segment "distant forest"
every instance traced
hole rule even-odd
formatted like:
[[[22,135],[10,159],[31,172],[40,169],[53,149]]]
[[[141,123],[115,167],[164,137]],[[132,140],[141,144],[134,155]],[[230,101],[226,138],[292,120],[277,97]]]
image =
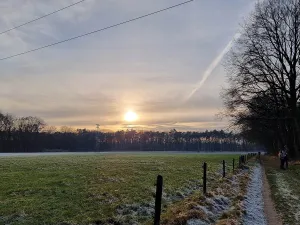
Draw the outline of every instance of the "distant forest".
[[[53,151],[252,151],[257,147],[253,144],[248,142],[238,135],[222,131],[188,132],[179,132],[174,129],[168,132],[148,131],[125,130],[114,132],[108,132],[106,133],[95,130],[79,129],[75,129],[65,126],[59,128],[52,126],[47,126],[43,120],[37,117],[16,117],[12,115],[0,113],[0,152],[30,152]]]

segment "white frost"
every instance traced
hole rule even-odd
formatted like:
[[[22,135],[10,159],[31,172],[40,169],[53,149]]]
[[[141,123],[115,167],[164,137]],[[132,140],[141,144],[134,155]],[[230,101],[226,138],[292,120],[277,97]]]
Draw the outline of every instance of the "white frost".
[[[251,178],[247,191],[247,193],[244,206],[245,206],[246,213],[243,218],[243,225],[255,225],[253,224],[265,225],[267,224],[264,212],[264,207],[262,191],[263,187],[262,180],[262,170],[260,165],[256,165],[253,170],[252,175],[251,173]]]
[[[300,209],[299,196],[294,195],[288,183],[286,182],[282,173],[275,173],[276,183],[277,188],[278,186],[278,190],[281,195],[285,200],[285,202],[289,203],[291,207],[292,210],[293,208],[293,212],[291,212],[294,216],[295,220],[298,221],[300,220]],[[293,204],[290,203],[292,202]]]

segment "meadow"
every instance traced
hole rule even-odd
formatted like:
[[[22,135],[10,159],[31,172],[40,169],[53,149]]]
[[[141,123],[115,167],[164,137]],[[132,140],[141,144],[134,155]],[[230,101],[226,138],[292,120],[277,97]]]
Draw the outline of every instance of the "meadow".
[[[25,157],[0,157],[0,224],[20,225],[53,224],[130,224],[133,219],[140,224],[145,224],[152,220],[154,203],[156,175],[161,174],[164,179],[164,211],[196,192],[200,192],[202,183],[202,165],[204,161],[208,163],[209,176],[221,176],[222,160],[226,160],[231,164],[233,158],[237,159],[239,155],[212,155],[190,154],[136,154],[96,155],[69,155]],[[208,189],[213,186],[218,186],[217,180],[208,180]],[[228,164],[228,172],[233,170]]]

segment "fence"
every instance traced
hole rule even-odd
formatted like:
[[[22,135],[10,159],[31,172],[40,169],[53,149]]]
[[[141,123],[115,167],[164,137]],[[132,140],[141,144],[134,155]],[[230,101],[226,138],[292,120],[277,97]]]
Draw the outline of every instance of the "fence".
[[[154,225],[159,225],[160,223],[161,209],[162,196],[163,184],[163,177],[160,175],[158,175],[157,178],[156,186],[155,205]],[[258,156],[259,161],[260,159],[260,152],[257,153],[247,153],[249,154],[239,156],[239,161],[238,168],[243,168],[247,161],[255,156]],[[203,194],[207,194],[207,164],[208,163],[204,162],[202,167],[203,169],[203,178],[202,176],[203,182]],[[222,175],[224,179],[226,176],[226,162],[224,159],[222,162]],[[228,164],[233,167],[232,168],[232,172],[234,173],[236,169],[235,166],[235,160],[233,157],[232,164],[233,165]]]

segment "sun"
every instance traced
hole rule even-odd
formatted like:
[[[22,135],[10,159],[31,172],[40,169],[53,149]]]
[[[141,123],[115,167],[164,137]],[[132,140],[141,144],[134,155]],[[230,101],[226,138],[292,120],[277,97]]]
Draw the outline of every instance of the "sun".
[[[136,113],[132,111],[128,111],[124,116],[124,120],[128,122],[132,122],[137,120],[138,117]]]

